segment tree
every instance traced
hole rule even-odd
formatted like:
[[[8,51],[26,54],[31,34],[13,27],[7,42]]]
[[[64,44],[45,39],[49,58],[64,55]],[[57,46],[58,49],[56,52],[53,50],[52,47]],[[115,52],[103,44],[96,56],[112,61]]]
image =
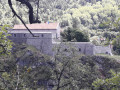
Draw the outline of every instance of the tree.
[[[37,20],[35,20],[33,9],[32,5],[30,4],[29,0],[15,0],[21,3],[22,4],[26,5],[28,7],[29,11],[29,20],[30,24],[35,23],[40,23],[40,22],[37,17]],[[19,18],[16,12],[12,6],[12,4],[11,0],[8,0],[8,3],[14,15],[18,17],[19,19],[20,17]],[[38,1],[39,3],[39,0]],[[39,8],[39,7],[38,6],[38,8]]]
[[[9,56],[5,58],[0,58],[0,70],[4,71],[2,72],[0,72],[0,89],[7,90],[19,90],[30,89],[34,90],[39,89],[48,89],[50,88],[54,90],[64,90],[62,89],[71,90],[89,89],[93,88],[91,87],[93,82],[93,81],[102,76],[109,78],[108,72],[110,68],[112,69],[119,70],[118,67],[120,67],[119,63],[118,63],[114,60],[113,62],[111,59],[103,57],[97,56],[86,56],[80,55],[77,53],[77,49],[70,44],[67,44],[66,42],[66,47],[64,47],[65,42],[64,42],[59,45],[61,46],[56,46],[55,51],[55,53],[53,57],[50,57],[46,55],[44,55],[34,47],[23,44],[14,46],[13,50],[10,56]],[[101,61],[99,63],[99,60],[103,60]]]
[[[89,40],[88,36],[87,35],[87,34],[82,32],[77,29],[71,28],[67,28],[69,29],[64,30],[61,34],[62,37],[64,42],[66,41],[70,41],[77,42],[75,41],[80,42],[88,42]]]
[[[11,55],[5,58],[0,59],[0,70],[3,70],[3,72],[0,72],[0,89],[9,90],[18,90],[27,89],[25,88],[36,90],[34,89],[40,88],[44,88],[44,89],[48,87],[48,84],[52,78],[52,68],[54,65],[50,59],[50,57],[42,54],[40,51],[36,51],[36,49],[30,46],[29,46],[22,44],[23,45],[18,45],[14,46],[13,50]]]
[[[64,90],[62,89],[71,90],[76,90],[87,89],[85,88],[91,89],[91,85],[94,79],[95,80],[98,76],[99,78],[99,76],[98,72],[99,73],[97,69],[98,69],[95,64],[90,57],[85,57],[81,55],[80,56],[77,52],[77,49],[71,45],[73,45],[74,44],[69,44],[64,42],[59,45],[61,46],[57,46],[54,48],[56,53],[54,56],[53,60],[55,63],[55,67],[53,69],[54,81],[56,82],[52,85],[54,85],[54,88],[52,89],[59,90]]]
[[[113,51],[115,51],[115,54],[120,54],[120,36],[117,36],[113,41],[112,45],[113,43]]]
[[[104,80],[102,79],[98,79],[94,81],[92,85],[94,86],[94,89],[101,90],[118,90],[120,87],[120,73],[116,73],[116,72],[112,70],[110,71],[112,75],[112,77]]]
[[[30,3],[26,0],[15,0],[18,1],[22,4],[25,4],[29,9],[29,20],[30,24],[35,23],[39,23],[37,22],[41,23],[40,22],[39,20],[36,20],[35,22],[33,12],[33,8]],[[12,4],[11,0],[8,0],[9,7],[10,7],[15,17],[16,15],[17,17],[24,25],[30,33],[34,36],[34,35],[31,31],[26,25],[24,21],[22,19],[16,12],[13,7]],[[38,19],[38,18],[37,17],[37,19]]]
[[[5,26],[0,26],[0,56],[5,55],[11,54],[10,53],[12,46],[12,42],[8,39],[9,38],[7,37],[11,35],[7,33],[9,32],[7,30],[11,28],[9,25],[3,25]]]

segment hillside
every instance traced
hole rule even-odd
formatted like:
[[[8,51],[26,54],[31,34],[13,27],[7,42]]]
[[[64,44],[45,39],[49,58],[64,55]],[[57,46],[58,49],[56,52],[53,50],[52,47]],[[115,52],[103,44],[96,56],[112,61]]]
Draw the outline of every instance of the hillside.
[[[2,75],[1,75],[4,79],[7,85],[6,88],[4,83],[1,79],[0,85],[0,89],[3,89],[5,86],[5,89],[8,88],[8,90],[14,90],[14,89],[17,85],[12,83],[16,83],[17,81],[16,77],[18,76],[18,71],[16,62],[16,58],[18,63],[19,61],[19,78],[20,80],[19,85],[17,88],[21,90],[24,89],[38,89],[42,90],[44,87],[44,89],[51,88],[51,90],[66,90],[70,89],[77,90],[94,90],[92,84],[93,82],[99,78],[100,79],[107,79],[112,77],[111,73],[109,72],[112,70],[119,74],[120,70],[120,63],[116,62],[116,59],[100,56],[89,56],[79,55],[73,54],[69,56],[63,55],[63,53],[59,52],[53,57],[52,58],[46,55],[41,54],[39,51],[32,47],[29,47],[25,45],[16,45],[16,48],[14,48],[13,52],[10,57],[3,59],[5,58],[0,57],[1,62],[0,63],[0,70],[6,70],[6,72],[1,72]],[[67,85],[64,84],[68,83]],[[61,86],[65,85],[64,87]],[[116,80],[115,78],[114,81]]]
[[[32,36],[23,29],[17,28],[15,32],[14,29],[10,40],[10,34],[9,30],[16,24],[21,24],[21,21],[15,16],[13,14],[7,2],[11,0],[0,0],[0,90],[119,90],[120,86],[120,0],[12,0],[12,5],[15,10],[19,16],[23,19],[26,24],[30,23],[29,18],[28,20],[30,10],[24,5],[18,2],[19,1],[23,2],[27,1],[31,2],[27,4],[34,6],[33,7],[34,14],[35,18],[31,18],[37,20],[37,18],[42,22],[50,22],[45,24],[50,25],[51,21],[52,22],[59,22],[62,30],[61,34],[62,38],[65,37],[67,44],[63,42],[63,44],[60,42],[54,42],[53,46],[52,40],[53,38],[49,28],[45,29],[50,31],[48,33],[39,31],[39,23],[37,28],[38,29],[33,28],[35,31],[31,32],[35,35]],[[112,50],[115,55],[113,56],[101,54],[102,52],[98,55],[93,55],[95,50],[94,45],[106,46],[109,45],[114,50]],[[50,53],[55,52],[51,55],[47,55],[48,50]],[[54,30],[52,27],[51,31],[55,30],[58,25],[57,24]],[[60,35],[54,34],[55,38]],[[18,41],[18,44],[11,41],[12,39],[14,42]],[[85,55],[89,52],[93,54]],[[70,44],[71,42],[75,42],[75,44]],[[37,30],[40,33],[36,33],[36,29]],[[34,45],[39,48],[31,46]],[[109,54],[108,51],[104,53]],[[8,23],[10,25],[4,25]],[[78,45],[79,43],[84,45]],[[42,25],[45,27],[47,25]],[[86,42],[90,40],[90,42]],[[93,44],[89,43],[92,42]],[[102,50],[105,51],[105,49]]]
[[[46,21],[53,22],[60,22],[61,27],[63,30],[67,28],[68,27],[78,28],[81,31],[83,31],[87,33],[90,38],[90,41],[94,43],[96,45],[106,45],[110,44],[110,41],[112,41],[118,36],[120,23],[119,24],[120,16],[120,1],[118,0],[40,0],[38,5],[38,1],[36,0],[29,0],[29,1],[33,7],[34,11],[35,19],[36,19],[38,15],[38,19],[42,22],[48,22]],[[13,17],[13,15],[6,0],[2,1],[0,1],[0,13],[1,25],[8,24],[13,25],[22,23],[17,19],[17,17]],[[26,6],[17,2],[14,0],[12,2],[14,8],[20,17],[24,20],[26,24],[29,23],[28,14],[29,11],[28,10]],[[38,14],[37,15],[37,10],[38,10]],[[38,9],[37,8],[38,6]]]

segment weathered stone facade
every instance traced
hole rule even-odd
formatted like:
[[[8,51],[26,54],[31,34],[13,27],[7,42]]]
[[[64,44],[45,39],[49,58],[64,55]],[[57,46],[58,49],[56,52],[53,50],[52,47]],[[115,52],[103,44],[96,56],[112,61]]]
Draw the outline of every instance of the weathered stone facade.
[[[94,45],[92,43],[88,42],[61,42],[63,43],[59,42],[54,42],[53,45],[53,46],[57,48],[61,47],[59,48],[63,50],[61,51],[67,51],[67,49],[72,48],[74,47],[75,51],[79,54],[92,55],[96,54],[94,52]]]
[[[94,46],[94,50],[95,54],[105,54],[112,55],[112,52],[110,47],[108,46]]]
[[[13,34],[9,37],[13,42],[18,43],[26,43],[26,44],[34,46],[43,53],[49,55],[54,55],[55,53],[55,51],[53,51],[53,48],[58,47],[63,47],[60,49],[65,49],[66,52],[67,48],[71,47],[71,46],[76,48],[76,52],[77,50],[78,54],[93,55],[98,53],[111,54],[111,49],[108,47],[100,46],[96,46],[89,42],[68,42],[64,43],[58,42],[55,41],[60,41],[60,26],[57,25],[56,27],[52,28],[51,27],[53,25],[49,25],[51,26],[46,28],[44,27],[46,26],[42,27],[45,28],[42,30],[41,26],[39,30],[39,27],[28,27],[30,28],[32,32],[36,37],[34,37],[22,26],[21,28],[20,26],[16,28],[15,27],[11,30],[8,32],[11,34]],[[54,37],[57,40],[53,40]],[[47,25],[49,26],[48,23]]]
[[[42,23],[40,24],[26,24],[33,34],[34,33],[41,33],[48,32],[52,33],[52,38],[51,36],[52,42],[60,41],[60,28],[59,23],[52,23],[46,24],[48,23]],[[9,33],[29,33],[27,29],[26,31],[26,27],[25,29],[24,25],[15,25],[13,29],[9,31],[11,32]]]
[[[48,32],[44,32],[42,33],[35,33],[33,34],[37,37],[33,37],[30,33],[10,33],[13,35],[9,37],[9,39],[16,43],[20,44],[25,43],[29,45],[35,46],[35,47],[43,53],[48,55],[52,55],[52,38],[51,40],[52,34]]]

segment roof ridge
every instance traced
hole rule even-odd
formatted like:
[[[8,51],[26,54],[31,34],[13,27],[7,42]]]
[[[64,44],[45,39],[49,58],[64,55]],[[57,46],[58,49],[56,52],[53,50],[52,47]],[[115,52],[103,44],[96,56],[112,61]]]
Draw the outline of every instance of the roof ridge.
[[[57,29],[57,28],[59,25],[59,23],[39,23],[41,24],[37,23],[32,23],[34,24],[25,24],[27,25],[29,29]],[[20,25],[14,25],[14,28],[12,29],[26,29],[24,25],[22,24],[18,24]]]

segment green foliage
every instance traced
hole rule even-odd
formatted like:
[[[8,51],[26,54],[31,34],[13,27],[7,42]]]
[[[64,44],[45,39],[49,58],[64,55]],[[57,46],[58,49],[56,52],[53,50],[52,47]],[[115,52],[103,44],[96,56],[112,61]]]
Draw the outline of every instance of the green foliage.
[[[10,54],[10,51],[12,47],[12,43],[8,38],[8,36],[10,36],[10,34],[8,34],[7,28],[8,29],[12,28],[8,25],[3,25],[5,26],[0,26],[0,56],[3,55]]]
[[[119,90],[120,86],[120,73],[116,73],[112,70],[110,71],[112,75],[112,77],[110,78],[108,78],[104,80],[100,79],[98,79],[95,81],[94,81],[92,85],[93,85],[96,90]]]
[[[112,40],[117,37],[116,36],[116,35],[112,33],[106,32],[104,32],[103,35],[103,37],[110,39],[108,40]]]
[[[2,72],[0,72],[0,89],[9,90],[20,89],[18,90],[31,89],[47,89],[47,87],[53,86],[53,89],[63,90],[64,89],[80,90],[81,89],[88,89],[88,90],[92,88],[92,82],[98,78],[101,78],[102,76],[106,78],[110,77],[109,70],[112,69],[116,71],[118,71],[120,66],[116,61],[111,59],[100,56],[88,56],[78,55],[77,51],[76,53],[76,48],[71,45],[67,43],[66,45],[68,45],[67,50],[64,49],[62,45],[62,43],[60,47],[56,47],[55,52],[57,53],[52,58],[48,56],[44,55],[38,51],[34,48],[30,46],[24,45],[26,44],[19,45],[15,45],[11,54],[11,55],[5,58],[0,58],[1,62],[0,63],[0,71],[4,71]],[[100,70],[101,67],[104,70]]]
[[[109,30],[119,32],[120,31],[119,27],[120,29],[120,17],[116,19],[116,21],[115,19],[113,23],[112,21],[110,26],[113,26],[109,28],[111,29]]]
[[[52,80],[51,73],[52,65],[54,65],[48,56],[42,54],[38,51],[33,51],[28,47],[27,49],[27,45],[17,45],[13,47],[12,54],[7,58],[1,58],[0,66],[0,70],[1,70],[4,72],[0,72],[0,89],[8,90],[12,90],[16,89],[16,88],[20,90],[28,88],[29,90],[32,89],[40,88],[45,87],[46,83],[43,83],[41,82],[45,82],[50,80],[51,78]],[[38,83],[42,83],[41,85]]]
[[[120,56],[120,36],[117,36],[113,41],[112,45],[113,43],[113,49],[115,52],[115,54],[119,54]]]
[[[1,44],[0,51],[0,71],[1,69],[0,76],[0,89],[3,90],[15,90],[13,89],[20,90],[31,89],[35,90],[39,88],[40,89],[47,89],[48,85],[54,86],[53,90],[54,89],[61,90],[71,90],[92,89],[92,82],[95,89],[104,89],[105,87],[115,89],[119,87],[120,73],[116,74],[116,73],[112,71],[113,77],[110,78],[109,70],[113,68],[116,72],[120,65],[115,61],[111,59],[103,57],[93,56],[83,56],[77,55],[74,48],[67,48],[67,50],[62,50],[61,52],[58,48],[58,52],[52,58],[48,56],[44,55],[32,48],[25,45],[18,45],[14,46],[13,50],[11,55],[7,57],[1,57],[4,55],[8,55],[12,47],[12,43],[7,38],[9,35],[6,29],[4,29],[8,26],[2,26],[0,33],[0,46]],[[38,18],[43,22],[49,21],[52,22],[56,21],[60,23],[63,28],[68,27],[72,27],[74,28],[69,28],[65,30],[62,34],[64,41],[76,41],[80,42],[89,41],[88,35],[75,28],[79,28],[82,30],[90,30],[95,29],[93,30],[103,29],[103,31],[106,29],[110,29],[115,31],[119,31],[119,20],[120,13],[119,8],[114,0],[103,0],[100,2],[95,2],[98,0],[92,0],[92,4],[88,3],[84,0],[47,0],[41,0],[39,4],[39,8],[38,13],[39,13]],[[6,5],[7,0],[2,0],[0,4],[0,17],[2,24],[20,24],[19,20],[16,18],[11,19],[12,14],[7,4]],[[27,8],[23,5],[14,1],[13,2],[13,6],[22,19],[28,24],[28,12]],[[119,36],[113,43],[115,51],[119,53]],[[34,10],[35,15],[37,10],[36,5],[36,0],[29,0],[33,6]],[[109,38],[109,40],[115,38],[110,34],[104,33],[103,37]],[[96,33],[92,35],[100,36],[102,33]],[[5,45],[5,51],[2,46]],[[96,78],[106,78],[104,79],[98,79]],[[109,24],[108,21],[112,21]],[[114,21],[115,23],[110,24]],[[116,21],[117,17],[119,19]],[[97,45],[96,41],[95,42]]]
[[[76,28],[75,24],[76,22],[77,23],[77,27],[81,27],[79,28],[84,29],[86,28],[86,30],[93,29],[99,29],[99,24],[105,22],[109,21],[114,22],[115,20],[115,19],[119,18],[120,13],[119,8],[118,4],[117,6],[118,1],[112,0],[111,1],[107,0],[103,0],[99,2],[96,2],[97,0],[91,0],[93,1],[87,0],[69,0],[71,1],[65,0],[60,0],[62,1],[54,0],[41,0],[39,3],[38,16],[39,20],[40,20],[43,22],[49,21],[50,22],[60,22],[62,27],[66,27],[68,24],[71,28],[71,26],[75,26]],[[12,16],[12,12],[11,12],[9,7],[7,3],[6,4],[7,0],[3,0],[5,1],[1,1],[0,5],[0,9],[1,17],[0,15],[1,21],[1,23],[6,24],[18,24],[21,22],[16,18],[11,18]],[[21,4],[16,1],[11,1],[13,2],[13,6],[14,8],[23,20],[27,23],[29,22],[28,19],[28,13],[27,15],[28,10],[25,6]],[[33,7],[35,16],[37,16],[37,7],[38,1],[33,0],[29,0]],[[95,2],[97,3],[93,3],[95,4],[92,3]],[[75,23],[72,23],[74,22],[75,20]]]
[[[97,90],[101,87],[101,85],[105,84],[104,83],[104,80],[98,79],[96,79],[92,84],[95,88]]]
[[[67,50],[67,52],[63,47],[61,43],[60,47],[55,47],[58,49],[56,55],[54,56],[55,62],[56,65],[54,69],[55,71],[54,73],[57,86],[54,87],[55,89],[60,90],[65,90],[63,89],[69,90],[67,89],[72,90],[79,90],[87,88],[89,89],[91,88],[91,84],[93,80],[97,78],[99,74],[99,72],[97,72],[97,68],[95,64],[96,63],[89,61],[92,59],[88,57],[84,58],[82,58],[80,54],[79,56],[76,51],[76,48],[73,47],[69,44],[65,44],[68,45]],[[83,62],[85,61],[83,60],[89,60],[87,61]],[[60,49],[61,47],[62,49],[62,50]]]
[[[88,42],[89,40],[88,35],[84,33],[79,30],[72,28],[67,28],[69,29],[63,30],[65,31],[61,33],[61,35],[63,39],[63,41],[67,41],[78,42]]]
[[[93,40],[92,43],[97,46],[98,45],[100,45],[98,41],[97,40]]]
[[[100,30],[101,29],[109,28],[109,23],[100,23],[99,26]]]

